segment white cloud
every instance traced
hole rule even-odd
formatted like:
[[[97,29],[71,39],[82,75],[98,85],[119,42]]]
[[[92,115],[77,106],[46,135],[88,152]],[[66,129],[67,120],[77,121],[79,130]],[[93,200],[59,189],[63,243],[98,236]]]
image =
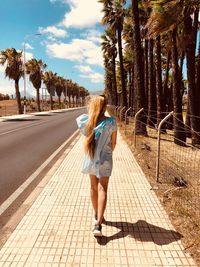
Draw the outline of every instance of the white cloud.
[[[69,4],[70,10],[71,11],[66,13],[63,21],[62,24],[67,27],[82,28],[89,27],[98,23],[101,21],[102,15],[101,11],[102,9],[102,4],[101,4],[96,0],[87,0],[87,4],[85,0],[67,0],[65,1]]]
[[[7,94],[11,95],[11,94],[15,95],[15,85],[13,80],[9,80],[8,78],[5,78],[5,74],[4,73],[0,73],[0,93]],[[28,76],[26,76],[26,87],[27,95],[28,97],[33,96],[35,96],[35,89],[32,84],[29,80]],[[19,88],[21,96],[22,98],[24,94],[24,82],[22,77],[19,82]]]
[[[92,73],[84,74],[80,75],[80,77],[85,78],[86,78],[90,79],[92,83],[103,83],[104,79],[104,76],[102,74],[96,72]]]
[[[26,51],[25,54],[25,58],[26,62],[31,59],[34,58],[33,54],[29,52]],[[22,57],[24,57],[24,52],[22,52]]]
[[[60,43],[47,44],[46,49],[47,47],[47,54],[52,57],[64,59],[72,61],[83,62],[92,65],[96,65],[103,66],[103,59],[102,54],[101,47],[96,45],[92,41],[80,39],[74,39],[69,43],[64,43],[60,42]]]
[[[102,32],[99,31],[95,29],[90,29],[88,30],[81,35],[86,38],[88,40],[96,43],[100,43],[102,42],[101,38]]]
[[[25,48],[28,49],[33,50],[34,49],[29,43],[25,43]],[[21,44],[24,46],[24,43]]]
[[[5,65],[0,65],[0,73],[5,73]]]
[[[77,65],[74,67],[80,71],[80,72],[84,73],[88,73],[93,72],[90,66],[78,65]]]
[[[59,2],[63,3],[67,3],[67,0],[50,0],[50,2],[54,4],[54,3]]]
[[[57,28],[56,26],[49,26],[46,28],[39,27],[39,33],[44,34],[46,33],[51,35],[49,36],[60,37],[65,37],[67,36],[67,32],[65,30]]]

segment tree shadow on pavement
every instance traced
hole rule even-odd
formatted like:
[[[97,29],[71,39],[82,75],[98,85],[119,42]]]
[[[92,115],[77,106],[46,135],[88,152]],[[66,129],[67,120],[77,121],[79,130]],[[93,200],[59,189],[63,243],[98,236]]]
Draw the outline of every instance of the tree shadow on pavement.
[[[113,240],[128,237],[126,236],[133,238],[142,242],[152,242],[160,246],[169,244],[182,238],[183,236],[179,233],[175,231],[171,230],[168,230],[149,223],[143,220],[138,220],[136,223],[124,222],[105,221],[105,225],[118,228],[120,231],[117,233],[111,236],[104,236],[100,238],[97,238],[97,242],[101,245],[105,245],[109,242]]]

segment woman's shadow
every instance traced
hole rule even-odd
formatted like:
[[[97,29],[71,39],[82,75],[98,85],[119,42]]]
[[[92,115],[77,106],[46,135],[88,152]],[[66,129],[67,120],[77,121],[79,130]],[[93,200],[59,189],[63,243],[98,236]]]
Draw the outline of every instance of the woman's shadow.
[[[113,240],[123,238],[128,236],[138,240],[142,242],[153,242],[158,245],[166,245],[182,238],[183,236],[179,233],[175,231],[171,230],[168,230],[149,223],[143,220],[138,220],[136,223],[124,222],[105,221],[104,223],[105,225],[118,228],[120,231],[117,233],[111,236],[104,236],[100,238],[97,238],[97,242],[101,245],[105,245],[109,242]]]

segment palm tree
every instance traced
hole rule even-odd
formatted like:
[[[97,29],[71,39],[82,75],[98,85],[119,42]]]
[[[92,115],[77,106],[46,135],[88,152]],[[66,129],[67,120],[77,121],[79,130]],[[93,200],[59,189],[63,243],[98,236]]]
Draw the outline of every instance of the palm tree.
[[[48,71],[43,74],[43,81],[46,86],[48,93],[49,91],[50,96],[50,100],[51,110],[53,110],[53,93],[55,90],[56,81],[57,73],[53,73],[52,71]]]
[[[163,117],[162,115],[164,110],[163,105],[163,94],[162,77],[162,70],[161,63],[162,65],[161,56],[161,38],[159,34],[156,39],[156,45],[155,43],[156,49],[156,83],[157,101],[157,125],[159,125]]]
[[[117,0],[113,1],[107,0],[100,0],[99,2],[103,3],[104,7],[103,9],[104,15],[102,22],[104,25],[108,25],[112,27],[112,29],[116,32],[117,36],[118,44],[118,48],[120,67],[120,73],[122,90],[123,102],[123,106],[127,107],[127,101],[126,82],[123,63],[122,42],[122,37],[123,23],[125,15],[125,10],[123,6],[124,6],[125,2],[124,0]]]
[[[145,107],[145,98],[144,79],[144,73],[142,57],[141,39],[140,34],[139,12],[138,5],[138,1],[136,0],[132,0],[132,4],[133,24],[133,42],[135,61],[135,77],[137,93],[137,108],[138,110]],[[137,122],[136,129],[136,134],[140,134],[145,135],[147,134],[145,122],[145,117],[141,115],[140,115]]]
[[[155,80],[155,75],[154,56],[154,52],[153,54],[154,48],[154,41],[152,38],[149,40],[149,44],[148,46],[149,50],[148,55],[149,55],[148,62],[149,66],[148,67],[148,74],[149,82],[148,89],[149,87],[148,98],[148,125],[154,127],[156,123],[156,99]]]
[[[73,107],[75,107],[75,97],[77,100],[78,94],[78,87],[77,83],[72,83],[72,88],[71,92],[73,104]]]
[[[19,52],[14,48],[8,48],[0,52],[0,64],[6,66],[5,71],[5,76],[15,81],[15,90],[18,108],[18,113],[21,114],[22,114],[21,100],[19,88],[19,81],[20,79],[23,75],[23,71],[22,52],[23,51]]]
[[[26,71],[28,75],[29,73],[29,78],[36,90],[36,98],[38,111],[41,111],[40,104],[40,93],[39,91],[41,87],[43,72],[47,65],[43,63],[43,61],[42,60],[32,59],[26,63]]]
[[[185,144],[186,140],[186,132],[183,130],[185,129],[183,121],[182,110],[182,97],[180,87],[179,69],[178,62],[178,58],[177,43],[176,39],[177,35],[177,29],[175,28],[172,32],[172,67],[173,87],[173,94],[174,114],[174,133],[175,137],[174,141],[176,144],[183,145],[183,141]]]
[[[71,99],[73,87],[73,83],[71,79],[67,81],[67,93],[69,101],[69,106],[71,109]]]
[[[190,122],[192,130],[191,135],[192,133],[192,141],[193,145],[200,145],[200,120],[198,117],[200,116],[199,107],[199,88],[198,90],[199,84],[196,83],[196,78],[195,67],[196,69],[195,59],[196,45],[197,35],[198,21],[199,9],[197,8],[194,14],[194,23],[192,23],[192,20],[190,16],[186,17],[184,21],[185,31],[186,35],[190,37],[190,41],[188,45],[186,50],[187,68],[188,89],[188,106],[189,106],[188,110],[190,115],[191,115],[190,120]]]
[[[105,30],[105,34],[101,36],[103,40],[102,44],[102,48],[104,56],[104,58],[111,59],[110,62],[110,64],[112,71],[112,88],[109,89],[112,90],[112,94],[113,98],[112,104],[116,105],[116,107],[118,103],[117,98],[117,91],[116,72],[116,62],[115,62],[117,54],[116,46],[117,40],[115,34],[115,33],[111,27],[109,27]],[[109,62],[105,61],[105,67],[109,65],[108,64]]]
[[[105,88],[104,91],[108,99],[108,103],[112,105],[115,104],[113,95],[113,81],[112,76],[113,72],[112,63],[109,57],[106,53],[103,53],[104,61],[105,74],[104,77]]]
[[[127,89],[128,87],[128,105],[134,109],[134,92],[135,94],[134,87],[134,80],[135,82],[134,75],[134,55],[133,38],[133,34],[132,15],[132,9],[130,5],[127,10],[124,22],[123,33],[123,39],[125,40],[126,46],[125,44],[124,55],[124,64],[125,70],[128,76],[127,78],[128,80]]]
[[[61,108],[61,95],[63,91],[64,93],[65,85],[65,80],[64,78],[60,76],[56,76],[55,79],[56,80],[55,85],[55,90],[58,97],[58,102],[60,110]]]
[[[127,82],[128,94],[128,106],[133,108],[134,104],[134,61],[133,50],[129,47],[131,46],[126,45],[124,55],[124,64],[125,72],[127,73],[127,77],[128,83]]]
[[[184,24],[185,30],[183,32],[187,33],[187,39],[190,40],[186,45],[187,69],[188,74],[189,94],[188,103],[191,116],[191,128],[195,131],[192,131],[192,144],[200,144],[200,137],[198,133],[197,136],[195,132],[199,132],[199,127],[195,118],[195,117],[199,115],[197,112],[198,108],[197,107],[196,96],[195,75],[194,77],[195,69],[195,54],[196,38],[198,19],[198,9],[200,5],[199,1],[195,0],[191,2],[186,0],[181,1],[177,0],[172,1],[168,0],[162,0],[158,2],[154,2],[155,6],[153,5],[154,9],[149,20],[147,24],[148,29],[151,36],[156,36],[165,32],[171,32],[173,42],[172,51],[172,58],[174,82],[173,81],[174,87],[173,93],[177,94],[173,98],[174,100],[177,96],[181,97],[180,93],[177,92],[181,90],[180,77],[179,73],[179,83],[178,83],[176,75],[178,75],[177,64],[178,60],[177,49],[177,32],[179,26]],[[190,15],[194,13],[194,22],[192,27]],[[177,109],[182,112],[182,110],[176,106],[177,100],[174,103],[174,110]],[[182,100],[178,100],[178,104],[182,105]],[[179,117],[175,118],[175,122],[179,121]],[[185,139],[184,134],[182,137],[184,142]],[[181,127],[182,121],[179,126]],[[178,129],[176,124],[175,128]]]

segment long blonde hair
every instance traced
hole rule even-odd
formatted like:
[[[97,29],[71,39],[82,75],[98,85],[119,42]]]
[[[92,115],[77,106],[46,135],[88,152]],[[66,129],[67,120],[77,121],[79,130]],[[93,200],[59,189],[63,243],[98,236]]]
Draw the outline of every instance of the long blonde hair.
[[[92,158],[94,157],[95,143],[95,139],[94,128],[95,128],[99,118],[105,112],[106,108],[106,101],[105,97],[101,96],[94,96],[96,97],[91,97],[90,101],[89,99],[88,111],[88,115],[89,115],[87,124],[86,125],[86,132],[87,134],[85,144],[85,152]]]

